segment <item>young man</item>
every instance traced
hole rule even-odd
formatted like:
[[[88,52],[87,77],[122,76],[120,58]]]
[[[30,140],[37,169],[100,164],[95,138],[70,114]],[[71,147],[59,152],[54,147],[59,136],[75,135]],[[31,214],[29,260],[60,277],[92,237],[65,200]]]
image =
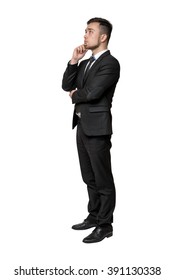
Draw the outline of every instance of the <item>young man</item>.
[[[112,30],[112,25],[108,20],[101,18],[92,18],[87,23],[84,38],[84,43],[74,49],[72,57],[68,64],[63,76],[62,87],[65,91],[68,91],[74,105],[73,128],[77,125],[77,146],[82,176],[84,182],[86,183],[89,197],[88,210],[89,214],[83,222],[72,226],[74,230],[83,230],[95,227],[90,235],[82,240],[86,243],[92,243],[102,241],[105,237],[109,237],[113,235],[113,214],[115,206],[115,187],[111,167],[111,160],[110,155],[112,128],[112,119],[111,112],[112,100],[117,82],[118,82],[120,74],[120,66],[118,60],[111,55],[108,49],[108,44]],[[80,63],[80,60],[84,57],[88,50],[92,50],[92,57],[89,59],[83,59]]]

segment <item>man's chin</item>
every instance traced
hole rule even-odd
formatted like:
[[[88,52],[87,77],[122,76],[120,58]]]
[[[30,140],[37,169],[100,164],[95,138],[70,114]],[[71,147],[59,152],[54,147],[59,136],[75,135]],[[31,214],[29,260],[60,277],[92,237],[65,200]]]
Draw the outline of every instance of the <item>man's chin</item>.
[[[84,44],[85,49],[89,50],[90,48],[88,44]]]

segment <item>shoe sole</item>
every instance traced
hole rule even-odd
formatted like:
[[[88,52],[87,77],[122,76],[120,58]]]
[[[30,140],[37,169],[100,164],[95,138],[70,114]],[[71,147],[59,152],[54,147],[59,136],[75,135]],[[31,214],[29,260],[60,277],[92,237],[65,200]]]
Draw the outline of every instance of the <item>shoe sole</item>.
[[[105,238],[108,238],[113,236],[113,232],[111,232],[109,233],[101,239],[97,241],[84,241],[83,239],[83,242],[88,244],[92,243],[96,243],[101,241]]]

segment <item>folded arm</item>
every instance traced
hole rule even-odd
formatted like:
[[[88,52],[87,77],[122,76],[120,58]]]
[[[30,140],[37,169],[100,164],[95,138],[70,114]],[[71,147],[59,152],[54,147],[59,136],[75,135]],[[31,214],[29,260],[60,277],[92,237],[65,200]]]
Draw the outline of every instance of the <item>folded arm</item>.
[[[110,65],[106,65],[101,67],[101,69],[96,73],[95,78],[91,79],[84,87],[83,89],[79,89],[72,91],[71,98],[72,96],[72,102],[73,104],[84,103],[96,100],[96,99],[100,99],[107,89],[116,84],[119,78],[119,65],[113,64],[115,65]]]

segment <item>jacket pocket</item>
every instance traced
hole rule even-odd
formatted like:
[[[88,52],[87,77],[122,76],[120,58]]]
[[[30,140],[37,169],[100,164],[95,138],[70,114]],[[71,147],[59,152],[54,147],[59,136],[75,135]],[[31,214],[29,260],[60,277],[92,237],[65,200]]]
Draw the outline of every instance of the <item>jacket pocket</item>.
[[[95,112],[106,112],[110,110],[107,106],[97,106],[95,107],[89,107],[89,112],[92,112],[90,113]]]

